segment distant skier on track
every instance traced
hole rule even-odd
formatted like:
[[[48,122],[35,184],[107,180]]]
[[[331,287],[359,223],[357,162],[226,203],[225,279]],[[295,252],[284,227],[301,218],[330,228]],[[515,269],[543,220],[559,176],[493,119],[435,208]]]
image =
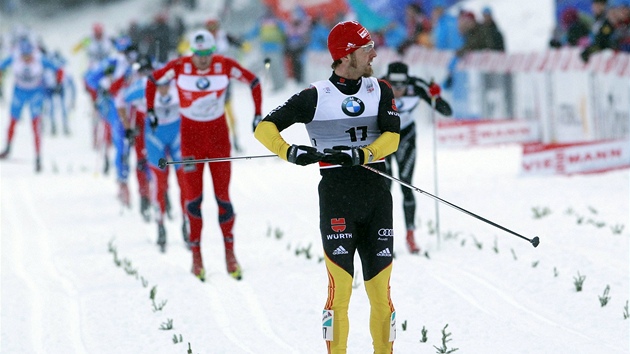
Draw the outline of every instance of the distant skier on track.
[[[30,109],[35,147],[35,172],[41,172],[41,119],[45,94],[44,74],[46,69],[54,71],[57,87],[61,87],[63,79],[63,70],[48,59],[37,49],[32,40],[27,37],[22,37],[19,41],[16,51],[10,56],[0,61],[0,76],[8,66],[12,66],[15,78],[15,84],[10,113],[11,119],[7,134],[7,143],[5,149],[0,155],[0,159],[7,158],[10,153],[16,125],[21,117],[24,106],[28,105]]]
[[[151,121],[156,119],[154,111],[155,105],[156,82],[173,78],[179,90],[181,122],[180,129],[182,158],[187,159],[230,157],[231,147],[228,125],[225,116],[225,94],[231,77],[250,85],[254,106],[254,121],[259,120],[262,112],[262,92],[259,79],[251,72],[232,59],[216,54],[216,44],[213,36],[208,30],[199,30],[193,33],[190,42],[192,55],[181,57],[168,62],[164,67],[153,72],[153,78],[148,81],[146,92],[147,106],[147,116]],[[231,175],[231,162],[209,163],[218,211],[218,218],[224,241],[227,272],[236,279],[241,279],[241,269],[234,253],[234,239],[233,230],[235,215],[229,193],[229,186]],[[203,221],[201,211],[203,195],[203,178],[204,164],[184,165],[184,189],[186,213],[190,227],[190,247],[193,258],[192,271],[200,280],[205,281],[205,275],[200,246]]]
[[[398,174],[401,180],[407,183],[412,183],[417,153],[416,144],[416,127],[413,112],[423,99],[431,106],[431,95],[436,95],[436,110],[446,116],[450,116],[452,112],[450,105],[439,96],[440,88],[436,83],[428,83],[423,80],[409,75],[407,65],[402,62],[393,62],[388,65],[388,71],[384,79],[391,83],[401,121],[400,130],[400,144],[396,153],[386,157],[387,174],[392,175],[392,164],[395,159],[398,169]],[[416,255],[420,250],[415,241],[415,220],[416,204],[414,191],[402,185],[403,207],[406,230],[406,241],[408,250]],[[391,181],[387,181],[391,186]]]

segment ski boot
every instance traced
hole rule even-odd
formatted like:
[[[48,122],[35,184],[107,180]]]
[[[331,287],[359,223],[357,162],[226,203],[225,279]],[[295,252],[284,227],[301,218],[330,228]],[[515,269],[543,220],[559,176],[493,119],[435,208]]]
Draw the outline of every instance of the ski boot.
[[[165,211],[167,216],[169,220],[172,220],[172,210],[170,200],[168,194],[169,193],[165,193]]]
[[[406,240],[407,244],[407,247],[410,253],[415,254],[419,254],[420,252],[420,248],[416,245],[414,235],[414,230],[407,230]]]
[[[200,247],[201,246],[197,245],[191,248],[193,259],[192,272],[200,281],[205,282],[205,270],[203,266],[202,257],[200,251]]]
[[[190,249],[189,240],[189,235],[188,224],[186,220],[184,220],[182,226],[182,230],[183,240],[187,248]]]
[[[234,250],[232,249],[226,249],[226,266],[228,274],[232,277],[237,280],[241,280],[242,278],[242,274],[240,266],[237,261],[234,254]]]
[[[123,182],[119,182],[119,187],[118,198],[121,203],[126,207],[130,207],[130,195],[127,183]]]
[[[35,162],[35,172],[37,173],[41,172],[41,160],[39,156],[37,156]]]
[[[143,218],[145,222],[149,222],[150,220],[150,211],[151,203],[148,197],[144,196],[142,196],[140,202],[140,211]]]
[[[103,171],[104,175],[108,175],[110,167],[109,159],[106,155],[104,161],[104,166]]]
[[[157,244],[159,247],[161,252],[165,254],[166,248],[166,232],[163,224],[162,223],[158,223],[158,235]]]
[[[9,156],[11,149],[10,145],[7,145],[5,149],[1,154],[0,152],[0,159],[5,159]]]

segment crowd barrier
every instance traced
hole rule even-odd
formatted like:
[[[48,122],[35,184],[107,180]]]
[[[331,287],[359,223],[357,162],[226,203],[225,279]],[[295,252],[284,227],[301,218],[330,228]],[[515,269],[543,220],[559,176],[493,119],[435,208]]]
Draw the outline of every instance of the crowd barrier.
[[[439,147],[464,147],[476,145],[511,143],[523,144],[523,174],[554,173],[567,174],[603,171],[609,169],[630,167],[630,53],[604,51],[592,55],[586,64],[581,58],[579,48],[568,47],[528,53],[507,53],[487,51],[472,52],[459,59],[452,74],[448,68],[454,56],[454,51],[441,51],[418,46],[409,48],[402,56],[389,48],[379,48],[377,57],[373,63],[375,76],[384,76],[391,61],[401,60],[409,65],[411,75],[434,80],[442,86],[449,75],[453,78],[451,87],[442,91],[442,96],[450,102],[454,111],[453,120],[441,119],[436,128]],[[331,60],[328,52],[309,52],[307,56],[305,76],[309,83],[329,76]],[[610,143],[616,147],[610,150]],[[555,156],[552,161],[547,156]]]

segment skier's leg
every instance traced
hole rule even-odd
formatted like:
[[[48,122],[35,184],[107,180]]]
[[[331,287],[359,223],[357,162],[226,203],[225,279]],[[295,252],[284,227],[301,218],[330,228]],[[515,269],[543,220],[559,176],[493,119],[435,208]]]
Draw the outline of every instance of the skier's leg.
[[[329,354],[345,354],[347,350],[347,346],[349,327],[348,309],[352,290],[353,276],[346,269],[342,268],[329,258],[326,253],[325,260],[328,276],[328,297],[324,307],[322,329],[327,348]],[[353,253],[350,253],[344,257],[353,257]]]
[[[22,90],[15,87],[11,103],[10,113],[11,117],[9,125],[7,132],[7,140],[5,148],[1,154],[0,152],[0,158],[7,158],[11,150],[11,145],[14,137],[15,129],[16,125],[20,119],[23,107],[28,97],[26,93]]]
[[[192,252],[193,260],[193,265],[192,272],[203,281],[205,280],[205,272],[200,251],[201,232],[203,224],[201,210],[201,206],[203,198],[203,176],[204,164],[192,164],[183,166],[184,195],[186,216],[190,227],[190,248]],[[181,143],[182,159],[198,159],[206,157],[201,146],[204,131],[202,130],[203,124],[187,119],[182,119],[180,127],[181,131]]]
[[[375,354],[388,354],[392,353],[393,341],[395,337],[395,312],[390,296],[390,287],[389,283],[391,274],[393,256],[392,252],[394,243],[393,236],[392,199],[389,190],[374,190],[371,216],[373,215],[365,228],[365,232],[361,234],[362,238],[357,247],[361,260],[366,291],[370,302],[370,331],[372,336]]]

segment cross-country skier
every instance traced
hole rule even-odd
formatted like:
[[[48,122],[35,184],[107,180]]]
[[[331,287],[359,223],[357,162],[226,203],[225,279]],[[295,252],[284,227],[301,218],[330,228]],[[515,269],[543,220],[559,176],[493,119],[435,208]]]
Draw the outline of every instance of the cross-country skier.
[[[55,73],[49,70],[46,71],[45,80],[46,90],[47,112],[51,125],[51,134],[55,136],[57,131],[56,116],[56,110],[58,109],[60,114],[63,127],[63,133],[70,136],[70,130],[68,118],[68,113],[74,106],[76,91],[72,76],[69,72],[65,70],[66,60],[58,50],[47,55],[47,56],[55,65],[64,69],[64,76],[62,85],[56,85]]]
[[[113,84],[116,87],[121,86],[120,94],[116,96],[116,106],[125,130],[125,138],[130,146],[133,145],[136,156],[136,175],[138,182],[140,201],[140,212],[145,221],[150,221],[150,205],[151,207],[149,188],[149,172],[147,164],[147,156],[145,145],[144,130],[146,114],[146,105],[145,92],[147,77],[153,70],[152,60],[149,56],[144,55],[139,57],[138,61],[131,66],[136,69],[129,75],[122,76],[118,81]]]
[[[158,227],[158,244],[163,250],[166,243],[166,231],[164,225],[164,216],[166,212],[167,202],[169,168],[163,169],[158,167],[159,159],[167,156],[174,160],[181,160],[180,118],[179,109],[179,97],[177,88],[173,80],[166,80],[156,83],[157,89],[154,104],[154,112],[157,119],[152,122],[146,122],[144,132],[146,143],[149,167],[151,174],[151,191],[152,201],[156,208],[156,220]],[[189,242],[188,227],[185,216],[183,187],[184,189],[183,165],[175,165],[175,171],[180,191],[180,204],[184,218],[182,226],[183,237],[187,247]]]
[[[0,77],[7,67],[12,66],[14,75],[14,89],[10,112],[11,118],[7,134],[7,141],[5,149],[0,155],[0,159],[7,158],[10,152],[16,125],[20,118],[25,105],[29,105],[34,136],[36,158],[35,165],[36,172],[41,172],[41,131],[40,126],[45,92],[44,73],[47,69],[55,72],[56,85],[61,86],[64,74],[62,69],[43,56],[29,38],[23,37],[18,41],[17,50],[10,56],[0,62]]]
[[[118,114],[113,98],[118,94],[121,87],[119,78],[125,75],[131,75],[131,65],[137,58],[137,51],[125,37],[119,39],[119,47],[120,52],[113,56],[105,59],[93,68],[89,69],[84,78],[87,88],[90,93],[101,118],[107,123],[111,132],[112,141],[116,151],[115,162],[117,177],[117,182],[119,187],[118,198],[124,206],[130,207],[130,198],[128,186],[128,179],[129,169],[128,158],[130,146],[125,138],[125,128]],[[112,86],[115,82],[119,86]]]
[[[431,94],[436,95],[436,110],[446,116],[450,116],[452,112],[450,105],[439,96],[440,88],[436,83],[429,83],[416,77],[408,76],[408,66],[402,62],[393,62],[388,65],[388,72],[384,78],[391,84],[400,116],[400,144],[395,154],[386,157],[387,174],[392,174],[392,165],[394,158],[397,164],[399,177],[402,181],[411,184],[415,167],[416,157],[416,128],[414,118],[412,113],[419,104],[423,100],[431,105]],[[415,228],[415,221],[416,203],[413,189],[402,186],[404,219],[405,219],[407,248],[412,253],[416,254],[420,252],[420,248],[416,245],[414,232]],[[391,182],[388,178],[387,183],[391,186]]]
[[[229,157],[231,150],[229,131],[225,116],[225,93],[230,79],[234,78],[249,85],[254,103],[254,121],[261,120],[262,104],[262,92],[259,79],[251,72],[232,59],[216,54],[215,38],[206,30],[195,31],[190,40],[192,55],[181,57],[168,62],[164,67],[153,72],[153,80],[149,80],[146,92],[148,117],[154,116],[156,83],[166,77],[175,79],[180,99],[181,128],[181,148],[183,159],[196,159]],[[223,234],[226,258],[227,272],[236,279],[241,279],[241,269],[234,254],[234,241],[233,228],[235,216],[229,193],[229,186],[231,174],[231,162],[209,163],[218,211],[219,225]],[[202,223],[201,205],[203,197],[203,173],[205,164],[192,164],[184,167],[184,183],[185,207],[190,229],[190,246],[193,258],[192,272],[201,280],[206,280],[200,249]]]
[[[370,304],[370,330],[375,354],[391,354],[395,337],[395,312],[390,296],[390,277],[392,268],[393,232],[392,197],[386,179],[362,166],[363,164],[385,172],[384,158],[396,151],[399,141],[400,119],[395,105],[392,89],[387,82],[373,77],[372,61],[377,55],[369,31],[356,21],[347,21],[336,24],[329,33],[327,45],[332,58],[333,73],[328,79],[315,82],[266,116],[256,129],[254,136],[270,150],[289,162],[302,165],[319,162],[321,178],[319,185],[320,229],[329,281],[328,298],[323,313],[323,333],[329,353],[346,353],[349,328],[348,309],[353,281],[355,252],[360,255],[366,290]],[[304,123],[313,146],[291,145],[282,138],[280,132],[296,123]]]

